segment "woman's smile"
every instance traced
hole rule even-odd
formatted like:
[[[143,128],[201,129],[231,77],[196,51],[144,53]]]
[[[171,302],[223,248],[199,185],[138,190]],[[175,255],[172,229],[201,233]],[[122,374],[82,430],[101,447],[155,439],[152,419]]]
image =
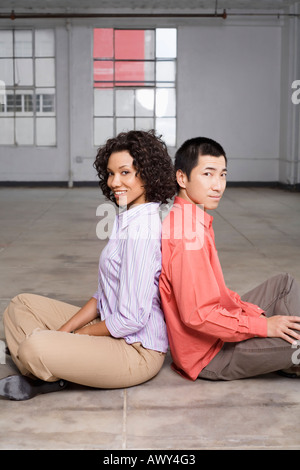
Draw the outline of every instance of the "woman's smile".
[[[134,205],[146,203],[144,183],[141,178],[137,175],[137,171],[133,164],[133,158],[127,150],[112,153],[109,158],[107,166],[108,177],[107,184],[113,193],[117,204],[121,206],[126,206],[129,208]]]

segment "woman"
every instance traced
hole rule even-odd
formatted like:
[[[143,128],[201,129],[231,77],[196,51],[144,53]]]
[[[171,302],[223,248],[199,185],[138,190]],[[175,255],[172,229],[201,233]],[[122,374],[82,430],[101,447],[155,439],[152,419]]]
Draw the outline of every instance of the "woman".
[[[158,204],[167,202],[175,193],[173,166],[165,145],[153,132],[129,131],[107,141],[106,145],[99,149],[94,165],[100,180],[100,186],[105,196],[125,210],[116,216],[110,239],[101,254],[99,264],[98,289],[94,296],[81,308],[33,294],[21,294],[12,300],[4,313],[4,321],[6,340],[11,355],[21,374],[0,379],[0,395],[16,400],[25,400],[37,394],[64,389],[68,381],[88,386],[100,388],[120,388],[137,385],[154,377],[162,366],[168,345],[166,327],[160,304],[158,281],[161,269],[161,227]]]

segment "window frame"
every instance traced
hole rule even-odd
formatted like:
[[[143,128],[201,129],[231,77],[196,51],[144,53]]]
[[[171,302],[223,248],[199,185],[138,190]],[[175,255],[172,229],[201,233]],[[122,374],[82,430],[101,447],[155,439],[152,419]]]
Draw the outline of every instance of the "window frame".
[[[12,124],[7,121],[8,125],[13,125],[13,142],[9,143],[0,143],[0,147],[6,146],[13,147],[57,147],[57,100],[56,65],[56,41],[55,28],[47,27],[42,28],[28,27],[21,27],[19,28],[1,28],[0,33],[4,31],[11,33],[12,37],[12,50],[6,55],[0,56],[0,62],[3,60],[8,60],[12,62],[12,84],[8,84],[4,83],[4,90],[1,95],[0,110],[0,126],[2,119],[12,119]],[[53,85],[39,85],[37,78],[37,60],[44,60],[49,58],[53,63]],[[27,59],[32,61],[30,73],[32,76],[32,84],[17,84],[16,72],[20,59]],[[42,143],[37,128],[42,124],[40,120],[48,118],[54,119],[54,130],[52,143]],[[41,53],[36,45],[38,40],[37,35],[41,31],[51,31],[53,36],[52,54]],[[18,140],[18,135],[17,122],[21,119],[31,119],[27,123],[33,129],[31,143]],[[31,44],[30,49],[31,55],[27,54],[18,54],[16,38],[16,34],[22,32],[30,33]],[[53,103],[52,109],[45,111],[45,107],[43,107],[44,96],[53,95],[52,103]],[[21,42],[18,47],[20,51],[23,46]]]
[[[158,123],[160,119],[167,119],[169,123],[174,125],[174,139],[172,143],[167,145],[170,147],[176,147],[177,143],[177,40],[178,42],[177,28],[173,27],[147,27],[143,28],[113,27],[93,27],[93,50],[94,48],[94,33],[96,29],[111,29],[113,32],[113,56],[104,58],[94,57],[94,52],[92,59],[93,89],[93,146],[97,147],[104,144],[107,138],[116,136],[121,130],[117,128],[119,119],[130,119],[133,123],[132,129],[141,129],[141,127],[136,127],[137,121],[144,119],[152,119],[154,126],[147,127],[147,131],[151,128],[157,130],[164,140],[163,132],[159,130]],[[115,37],[116,31],[154,31],[154,41],[153,58],[133,59],[132,58],[124,59],[116,58],[115,41]],[[153,79],[140,81],[135,80],[133,85],[127,85],[115,76],[116,64],[123,62],[127,63],[134,62],[153,63]],[[176,53],[174,57],[157,57],[156,43],[157,39],[157,31],[163,29],[176,31],[176,40],[175,49]],[[138,115],[137,110],[137,95],[139,90],[153,90],[154,98],[152,116],[148,115]],[[158,115],[157,96],[160,90],[173,90],[174,108],[173,114],[160,116]],[[95,94],[98,89],[112,92],[113,97],[112,100],[112,114],[98,114],[96,108],[96,101]],[[121,115],[117,113],[117,96],[119,91],[132,91],[133,95],[133,114],[129,115]],[[96,80],[94,75],[95,71],[94,66],[95,62],[109,62],[112,64],[113,76],[112,80]],[[112,120],[112,135],[109,135],[102,141],[96,139],[96,121],[103,119]],[[174,77],[173,80],[157,80],[157,73],[158,63],[174,63],[173,70]],[[112,84],[111,87],[102,86],[97,87],[94,83],[101,84]],[[126,82],[132,83],[132,80]]]

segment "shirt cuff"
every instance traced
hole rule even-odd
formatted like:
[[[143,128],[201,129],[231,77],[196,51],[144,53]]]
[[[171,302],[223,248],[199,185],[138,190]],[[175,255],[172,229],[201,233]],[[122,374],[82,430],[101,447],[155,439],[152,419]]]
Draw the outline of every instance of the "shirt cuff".
[[[248,318],[249,324],[248,322],[249,327],[249,331],[256,336],[263,337],[267,337],[267,318],[262,316],[260,317],[250,317]]]

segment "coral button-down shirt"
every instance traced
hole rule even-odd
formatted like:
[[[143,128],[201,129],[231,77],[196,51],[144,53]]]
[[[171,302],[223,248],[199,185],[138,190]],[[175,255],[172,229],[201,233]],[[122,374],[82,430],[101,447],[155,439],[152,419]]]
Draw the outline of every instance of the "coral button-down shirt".
[[[162,272],[160,278],[160,290],[162,305],[166,320],[171,353],[175,370],[187,378],[195,380],[201,371],[213,358],[220,350],[225,342],[239,342],[256,336],[267,337],[267,319],[262,315],[263,311],[257,306],[241,300],[240,296],[226,287],[216,248],[212,223],[213,218],[198,206],[176,196],[172,209],[163,222],[162,239]]]

